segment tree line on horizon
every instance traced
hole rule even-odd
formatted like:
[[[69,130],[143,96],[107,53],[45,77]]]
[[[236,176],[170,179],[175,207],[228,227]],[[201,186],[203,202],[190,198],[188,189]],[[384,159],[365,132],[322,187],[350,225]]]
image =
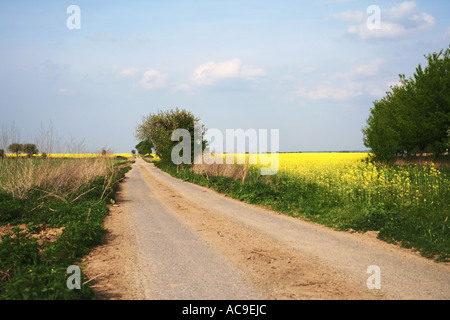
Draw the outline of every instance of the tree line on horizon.
[[[37,144],[27,143],[22,143],[24,144],[18,143],[13,143],[8,146],[8,151],[17,155],[23,153],[27,154],[28,157],[32,157],[34,155],[39,153],[39,151],[36,145]],[[4,150],[0,148],[0,158],[3,158],[6,154]]]

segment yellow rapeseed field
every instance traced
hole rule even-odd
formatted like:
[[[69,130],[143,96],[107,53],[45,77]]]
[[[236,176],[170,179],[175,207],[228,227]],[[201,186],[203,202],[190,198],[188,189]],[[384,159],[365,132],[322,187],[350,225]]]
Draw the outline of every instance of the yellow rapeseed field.
[[[278,158],[278,173],[309,183],[314,183],[321,187],[321,190],[332,195],[338,195],[340,199],[344,199],[354,202],[363,202],[369,205],[373,202],[387,201],[404,206],[406,205],[423,206],[430,202],[439,205],[443,195],[448,193],[450,182],[447,176],[434,166],[431,162],[425,165],[386,166],[373,164],[366,160],[368,153],[280,153],[275,157],[267,156],[274,161]],[[242,163],[245,157],[245,163],[253,163],[248,154],[234,154],[234,163]],[[266,167],[269,165],[260,163],[260,155],[258,155],[257,167]]]
[[[279,157],[279,172],[299,178],[309,182],[314,182],[333,193],[342,195],[346,198],[360,198],[367,202],[376,199],[388,197],[398,203],[405,205],[418,204],[430,201],[439,201],[439,191],[447,192],[450,185],[450,180],[430,163],[425,166],[413,165],[393,167],[389,166],[373,165],[365,160],[369,154],[363,153],[281,153]],[[448,188],[442,191],[441,188]]]

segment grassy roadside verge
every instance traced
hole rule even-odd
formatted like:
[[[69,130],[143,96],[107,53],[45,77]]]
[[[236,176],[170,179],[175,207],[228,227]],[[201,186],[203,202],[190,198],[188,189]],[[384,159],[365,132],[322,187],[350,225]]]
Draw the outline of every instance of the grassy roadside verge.
[[[444,191],[440,203],[427,207],[405,206],[398,203],[386,201],[382,197],[377,201],[366,202],[360,198],[356,201],[349,200],[341,195],[333,193],[316,183],[286,174],[279,173],[273,176],[261,176],[256,169],[248,171],[245,180],[222,176],[217,176],[194,173],[191,166],[179,166],[179,168],[159,162],[154,162],[157,167],[177,178],[211,188],[228,196],[252,204],[260,205],[290,215],[329,226],[339,230],[349,230],[361,232],[376,231],[379,239],[419,251],[423,255],[437,261],[450,261],[450,224],[449,217],[450,200],[448,196],[448,191]],[[445,174],[449,174],[448,169]]]
[[[127,171],[131,169],[128,162],[107,160],[106,169],[102,175],[91,175],[84,183],[79,183],[75,189],[63,188],[63,183],[50,185],[42,184],[38,187],[31,187],[17,195],[0,187],[0,299],[7,300],[51,299],[58,300],[95,299],[94,294],[88,283],[81,286],[81,289],[67,289],[67,267],[76,264],[89,252],[92,247],[100,243],[104,235],[103,223],[117,187]],[[74,172],[82,162],[76,163],[69,167],[63,167],[64,171],[56,171],[63,160],[56,160],[48,165],[47,175],[54,174],[53,180],[59,175],[66,174],[69,169]],[[8,178],[13,177],[4,170],[0,180],[1,186],[8,186]],[[26,165],[37,169],[45,164],[32,162],[28,164],[20,164],[22,174]],[[85,174],[89,167],[85,166],[78,175]],[[81,284],[88,280],[81,272]],[[63,176],[62,180],[67,182],[68,176]],[[16,161],[11,159],[4,159],[0,161]],[[14,162],[3,165],[16,165]]]

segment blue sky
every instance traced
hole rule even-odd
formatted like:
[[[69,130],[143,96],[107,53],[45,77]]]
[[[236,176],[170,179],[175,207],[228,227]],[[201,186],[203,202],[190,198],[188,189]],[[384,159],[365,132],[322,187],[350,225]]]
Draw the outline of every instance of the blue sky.
[[[94,152],[106,147],[115,152],[130,152],[138,142],[134,137],[135,128],[143,115],[175,107],[188,109],[200,118],[208,129],[279,129],[281,151],[331,151],[364,149],[361,132],[374,100],[381,99],[390,86],[398,82],[400,74],[412,75],[419,63],[425,64],[424,55],[447,48],[450,43],[450,1],[355,1],[347,0],[245,1],[116,1],[108,0],[70,1],[19,1],[1,0],[0,6],[0,126],[5,127],[14,122],[24,139],[51,122],[61,136],[83,140],[88,150]],[[80,29],[69,29],[65,21],[72,15],[65,12],[71,4],[80,7]],[[369,28],[367,24],[374,15],[366,10],[372,5],[380,7],[380,29]]]

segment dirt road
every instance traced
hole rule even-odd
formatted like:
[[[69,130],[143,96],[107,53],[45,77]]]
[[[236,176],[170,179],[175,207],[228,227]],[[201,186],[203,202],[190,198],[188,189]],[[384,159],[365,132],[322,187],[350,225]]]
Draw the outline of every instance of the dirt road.
[[[118,207],[113,207],[105,223],[108,233],[104,245],[97,247],[85,261],[85,272],[91,280],[100,299],[321,299],[450,299],[450,267],[448,263],[437,263],[424,258],[413,252],[378,240],[372,235],[341,232],[230,199],[211,190],[173,178],[138,158],[118,193],[117,199]],[[367,281],[370,277],[369,285],[378,283],[372,281],[374,277],[378,280],[379,288],[368,288]],[[377,270],[368,272],[369,266],[378,266]]]

